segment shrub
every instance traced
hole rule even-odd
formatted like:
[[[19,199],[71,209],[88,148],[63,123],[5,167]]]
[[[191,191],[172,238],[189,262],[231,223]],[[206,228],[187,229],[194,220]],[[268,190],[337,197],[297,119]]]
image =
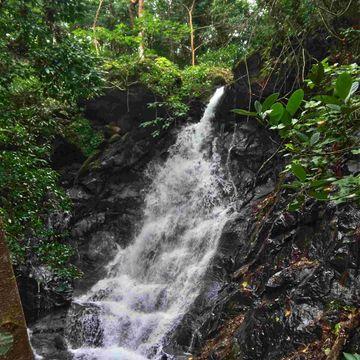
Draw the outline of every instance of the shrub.
[[[283,186],[294,191],[293,200],[289,206],[290,210],[298,210],[307,198],[314,198],[321,201],[330,200],[339,203],[360,199],[360,173],[349,173],[344,166],[347,161],[353,158],[357,159],[360,152],[358,111],[360,107],[360,97],[357,93],[359,82],[360,67],[355,64],[343,66],[329,65],[324,61],[312,67],[307,84],[307,95],[304,101],[304,90],[298,89],[290,96],[287,102],[278,99],[279,94],[272,94],[262,103],[255,101],[255,112],[243,110],[233,110],[239,114],[245,116],[254,116],[261,122],[268,125],[270,129],[277,130],[282,140],[283,147],[282,152],[288,161],[283,174],[291,174],[295,179]]]

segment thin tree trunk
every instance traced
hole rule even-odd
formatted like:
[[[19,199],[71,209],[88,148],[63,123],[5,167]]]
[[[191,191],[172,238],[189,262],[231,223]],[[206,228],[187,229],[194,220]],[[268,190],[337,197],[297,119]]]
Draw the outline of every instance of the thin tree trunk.
[[[33,360],[33,356],[27,333],[27,328],[18,290],[15,276],[13,271],[9,252],[5,240],[5,235],[3,229],[3,224],[0,217],[0,337],[6,335],[11,335],[13,340],[10,343],[8,347],[0,347],[0,353],[4,353],[2,357],[0,354],[0,358],[6,360]]]
[[[140,60],[143,60],[145,56],[144,36],[144,31],[142,23],[141,25],[141,29],[139,33],[140,41],[139,47],[138,52],[139,50],[139,56]],[[138,18],[140,19],[143,17],[144,13],[144,0],[139,0],[138,3]]]
[[[136,12],[135,11],[136,4],[138,3],[138,0],[130,0],[129,7],[129,12],[130,26],[132,30],[134,28]]]
[[[190,41],[191,59],[191,63],[193,67],[195,64],[196,55],[195,40],[195,32],[193,24],[193,13],[195,2],[195,0],[193,0],[192,4],[190,8],[188,8],[189,21],[190,31]]]
[[[103,0],[99,0],[99,3],[95,16],[92,28],[93,30],[93,40],[97,55],[99,54],[99,48],[98,50],[99,44],[96,38],[96,28],[100,12],[103,2]]]

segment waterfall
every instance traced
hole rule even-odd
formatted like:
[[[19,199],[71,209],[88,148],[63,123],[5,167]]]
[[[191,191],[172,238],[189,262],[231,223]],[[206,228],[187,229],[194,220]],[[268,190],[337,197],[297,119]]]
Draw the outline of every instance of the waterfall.
[[[176,326],[199,294],[202,279],[215,252],[221,231],[228,217],[226,206],[221,196],[230,188],[220,167],[220,156],[216,150],[216,140],[213,135],[212,124],[216,108],[224,92],[224,88],[219,88],[212,97],[200,122],[186,126],[179,132],[176,143],[170,148],[168,159],[155,170],[151,185],[145,199],[144,217],[142,226],[129,246],[119,251],[115,259],[109,264],[107,276],[92,287],[88,293],[76,299],[75,304],[82,310],[68,314],[70,319],[68,340],[75,359],[88,360],[123,360],[156,359],[160,357],[163,339]]]

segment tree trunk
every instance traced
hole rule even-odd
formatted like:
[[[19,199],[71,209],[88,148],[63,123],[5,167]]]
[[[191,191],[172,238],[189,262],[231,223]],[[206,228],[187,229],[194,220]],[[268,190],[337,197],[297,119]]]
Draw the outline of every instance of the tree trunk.
[[[130,26],[132,30],[134,28],[136,12],[136,5],[138,2],[138,0],[130,0],[129,6],[129,10]]]
[[[93,40],[97,55],[99,55],[99,50],[98,48],[99,44],[96,38],[96,28],[100,12],[103,2],[103,0],[99,0],[99,3],[95,16],[92,28],[93,30]]]
[[[34,360],[28,337],[26,323],[21,303],[16,281],[12,267],[10,256],[5,240],[2,221],[0,217],[0,358],[6,360]]]
[[[191,59],[191,63],[193,67],[195,64],[196,55],[195,40],[195,32],[193,24],[193,13],[195,2],[195,0],[193,0],[192,4],[190,8],[188,8],[189,21],[190,33],[190,43]]]
[[[140,41],[139,47],[138,52],[139,50],[139,56],[140,60],[143,60],[145,55],[144,36],[144,31],[142,23],[141,25],[141,29],[139,33]],[[138,3],[138,18],[140,19],[143,17],[144,13],[144,0],[139,0]]]

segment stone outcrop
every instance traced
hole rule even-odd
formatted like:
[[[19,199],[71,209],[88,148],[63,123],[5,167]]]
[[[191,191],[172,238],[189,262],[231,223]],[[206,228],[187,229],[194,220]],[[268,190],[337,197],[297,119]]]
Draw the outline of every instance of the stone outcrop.
[[[293,71],[288,69],[279,89],[277,77],[271,77],[265,82],[258,79],[263,61],[257,54],[248,59],[248,70],[242,62],[235,70],[236,83],[227,88],[225,97],[218,111],[215,125],[223,168],[234,186],[234,196],[231,200],[234,213],[223,229],[217,252],[203,282],[201,294],[173,333],[169,335],[163,358],[187,359],[190,352],[197,359],[285,360],[306,359],[325,359],[335,342],[342,326],[347,340],[344,349],[350,352],[360,352],[359,312],[360,266],[360,213],[359,208],[352,204],[339,206],[309,202],[301,212],[290,213],[285,209],[289,194],[278,188],[278,179],[283,163],[277,154],[280,144],[275,134],[267,130],[253,119],[239,118],[230,111],[234,108],[245,108],[256,99],[265,97],[275,90],[285,93],[299,80]],[[62,181],[74,203],[74,211],[68,225],[69,240],[76,250],[75,264],[84,272],[84,277],[75,284],[76,292],[84,291],[104,275],[104,267],[113,257],[118,247],[126,247],[141,221],[143,200],[150,179],[145,172],[149,163],[165,160],[169,146],[173,143],[176,130],[172,129],[155,140],[149,134],[149,130],[139,128],[140,122],[152,119],[153,115],[146,105],[154,99],[143,89],[135,88],[128,92],[112,92],[89,103],[85,112],[99,130],[110,124],[120,129],[115,137],[110,136],[97,153],[80,165],[77,160],[62,167]],[[66,325],[64,312],[60,309],[37,322],[33,329],[35,346],[44,354],[52,354],[51,359],[68,359],[63,336]],[[247,73],[253,79],[250,100]]]
[[[267,131],[254,120],[236,116],[230,110],[236,108],[247,108],[255,99],[263,99],[274,91],[287,92],[297,80],[292,69],[277,69],[284,74],[285,81],[277,88],[276,72],[264,82],[260,75],[263,60],[256,54],[248,59],[248,64],[240,63],[235,71],[237,82],[229,87],[217,115],[217,122],[223,148],[223,162],[236,189],[234,201],[235,212],[224,228],[216,255],[204,281],[201,294],[169,339],[165,352],[181,359],[185,353],[191,353],[194,359],[203,360],[237,359],[242,360],[264,360],[336,359],[340,356],[326,358],[335,352],[333,348],[341,333],[345,340],[343,350],[351,353],[360,352],[359,332],[360,232],[359,222],[360,210],[357,205],[337,205],[309,202],[301,211],[293,213],[285,209],[291,195],[278,187],[277,183],[282,166],[280,158],[277,154],[280,144],[275,134]],[[250,100],[248,74],[251,80]],[[165,354],[163,358],[172,358]]]

